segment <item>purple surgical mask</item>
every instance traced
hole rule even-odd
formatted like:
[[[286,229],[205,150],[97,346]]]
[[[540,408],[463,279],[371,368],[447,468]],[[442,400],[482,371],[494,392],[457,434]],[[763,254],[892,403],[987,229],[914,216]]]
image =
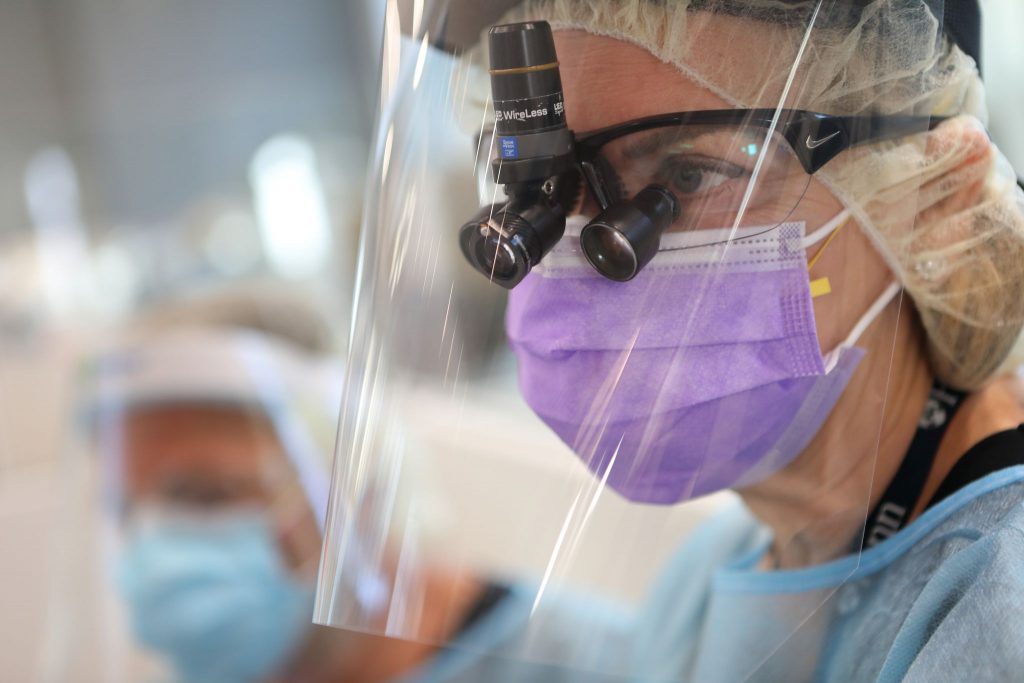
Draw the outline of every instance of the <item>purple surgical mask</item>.
[[[898,292],[896,284],[886,290],[843,344],[823,357],[817,337],[805,251],[849,218],[846,212],[807,238],[802,223],[787,223],[772,229],[752,228],[720,231],[720,240],[710,232],[664,234],[659,254],[632,282],[612,282],[594,273],[581,254],[575,237],[587,220],[571,218],[564,239],[536,270],[511,292],[506,326],[511,345],[518,358],[520,388],[529,406],[612,488],[635,502],[670,504],[727,488],[756,483],[792,461],[820,429],[864,354],[852,343]],[[705,246],[689,247],[698,240]]]

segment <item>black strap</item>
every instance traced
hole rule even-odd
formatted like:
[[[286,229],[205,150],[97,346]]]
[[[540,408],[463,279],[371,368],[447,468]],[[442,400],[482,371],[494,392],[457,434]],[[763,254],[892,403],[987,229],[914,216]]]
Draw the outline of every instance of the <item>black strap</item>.
[[[933,386],[915,434],[901,465],[879,502],[868,516],[865,532],[859,545],[861,550],[871,547],[891,536],[902,528],[908,515],[918,502],[940,444],[948,426],[964,398],[964,393],[936,382]]]
[[[1024,424],[1016,428],[997,433],[986,438],[971,448],[953,467],[929,502],[927,507],[931,507],[963,487],[994,472],[1013,466],[1024,464]]]
[[[511,593],[510,588],[501,584],[491,583],[486,586],[478,599],[467,612],[455,633],[460,635],[466,632],[473,626],[480,621]]]

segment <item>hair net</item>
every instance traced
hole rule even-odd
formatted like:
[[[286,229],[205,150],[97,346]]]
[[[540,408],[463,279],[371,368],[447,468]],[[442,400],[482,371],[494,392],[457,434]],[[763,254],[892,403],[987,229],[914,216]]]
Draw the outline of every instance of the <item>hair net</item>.
[[[1024,351],[1020,333],[1024,317],[1024,302],[1018,294],[1024,286],[1024,194],[1017,186],[1012,168],[987,136],[983,87],[975,62],[951,42],[925,0],[852,3],[823,3],[770,0],[586,0],[531,0],[511,11],[504,21],[547,19],[555,30],[577,29],[630,42],[648,51],[736,107],[780,106],[837,115],[885,114],[953,117],[931,132],[856,148],[838,156],[816,175],[849,208],[914,301],[927,335],[930,357],[940,379],[970,389],[1022,363]],[[799,64],[795,73],[778,69],[779,64]]]

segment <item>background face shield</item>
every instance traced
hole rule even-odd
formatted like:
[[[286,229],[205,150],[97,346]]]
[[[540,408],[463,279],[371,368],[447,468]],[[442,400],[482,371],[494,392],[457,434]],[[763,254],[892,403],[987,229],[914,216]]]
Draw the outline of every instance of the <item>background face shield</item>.
[[[680,586],[692,587],[695,602],[713,588],[709,566],[679,550],[694,524],[731,497],[707,495],[732,486],[748,490],[789,465],[807,448],[822,454],[809,494],[825,512],[809,526],[834,524],[849,534],[818,557],[858,556],[856,540],[868,510],[878,441],[861,438],[881,431],[892,352],[907,340],[891,274],[854,223],[843,223],[843,204],[826,183],[806,174],[778,129],[671,128],[622,137],[599,149],[618,196],[633,196],[653,180],[692,192],[649,267],[627,284],[601,278],[581,256],[580,227],[593,217],[583,199],[568,216],[565,237],[508,296],[466,265],[459,251],[457,229],[478,208],[480,159],[492,159],[488,77],[480,49],[453,55],[434,48],[440,27],[430,21],[457,6],[417,2],[408,12],[392,4],[386,23],[381,113],[368,194],[360,277],[315,618],[318,623],[453,647],[477,666],[485,653],[512,657],[518,666],[552,664],[622,675],[646,674],[645,653],[674,651],[713,680],[736,680],[788,668],[799,679],[813,671],[834,616],[835,598],[852,570],[823,590],[749,598],[759,619],[732,644],[673,632],[667,623],[692,608]],[[643,104],[652,93],[613,71],[601,89],[564,75],[614,69],[613,39],[586,36],[599,43],[560,50],[568,125],[581,133],[652,114]],[[785,42],[772,84],[750,108],[800,106],[805,48],[819,31],[810,14],[766,32]],[[340,589],[354,577],[356,557],[369,558],[386,578],[389,593],[378,610],[365,610]],[[729,13],[697,12],[688,41],[715,40],[738,19]],[[752,567],[767,561],[765,537],[754,531],[735,536]],[[496,586],[508,589],[507,596],[467,628],[477,598]],[[731,596],[730,624],[743,627],[743,596]],[[863,490],[833,506],[851,478],[865,478]],[[913,155],[925,154],[925,140],[912,134],[899,142]],[[541,10],[510,15],[509,20],[550,19]],[[663,88],[697,88],[677,73]],[[773,631],[756,632],[768,615],[778,616]],[[909,197],[905,225],[913,225],[914,196]],[[784,549],[801,540],[778,539]],[[597,123],[597,111],[615,111]]]

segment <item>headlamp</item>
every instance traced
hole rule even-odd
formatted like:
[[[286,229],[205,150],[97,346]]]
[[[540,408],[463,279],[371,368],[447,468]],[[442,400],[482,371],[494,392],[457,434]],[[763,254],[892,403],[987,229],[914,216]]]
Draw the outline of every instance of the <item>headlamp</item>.
[[[550,26],[546,21],[494,26],[489,30],[490,72],[495,114],[495,142],[498,152],[491,169],[496,182],[505,186],[509,200],[506,204],[485,207],[460,230],[460,245],[465,256],[474,268],[502,287],[511,288],[518,284],[561,238],[565,229],[565,210],[558,201],[555,191],[560,176],[573,168],[573,136],[566,126],[561,80]]]
[[[566,124],[561,78],[551,28],[547,22],[528,22],[493,26],[488,32],[491,84],[495,117],[494,144],[497,153],[490,167],[495,182],[503,185],[509,202],[485,207],[460,229],[459,244],[469,264],[492,281],[511,290],[549,253],[565,233],[567,197],[575,198],[575,192],[565,191],[579,186],[580,165],[574,151],[574,136]],[[675,197],[664,187],[653,186],[641,191],[633,200],[610,205],[584,230],[581,240],[586,257],[598,272],[613,280],[630,280],[656,253],[661,234],[680,213]]]

